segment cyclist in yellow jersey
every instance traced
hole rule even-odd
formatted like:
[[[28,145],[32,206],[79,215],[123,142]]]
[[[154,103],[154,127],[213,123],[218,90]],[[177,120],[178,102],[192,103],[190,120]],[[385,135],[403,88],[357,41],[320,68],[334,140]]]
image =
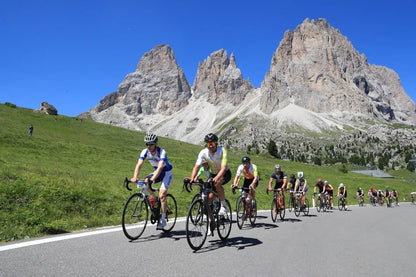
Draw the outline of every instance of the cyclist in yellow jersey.
[[[230,171],[227,159],[227,151],[223,148],[218,145],[218,138],[214,133],[210,133],[205,136],[204,141],[206,145],[206,148],[200,151],[195,165],[193,169],[191,177],[191,181],[197,181],[198,172],[202,165],[204,161],[208,162],[210,179],[214,181],[216,192],[218,193],[218,197],[221,203],[221,207],[218,215],[225,215],[227,211],[226,209],[225,194],[224,190],[223,185],[227,183],[231,180],[231,171]],[[213,195],[209,195],[211,201],[213,199]]]
[[[257,166],[254,164],[252,164],[249,157],[246,156],[242,158],[242,164],[238,167],[234,181],[232,185],[231,184],[231,188],[238,187],[239,182],[240,180],[240,176],[244,176],[244,185],[243,183],[244,190],[250,194],[253,200],[253,203],[255,203],[255,188],[257,187],[259,178],[258,173]],[[251,188],[251,191],[248,189]]]

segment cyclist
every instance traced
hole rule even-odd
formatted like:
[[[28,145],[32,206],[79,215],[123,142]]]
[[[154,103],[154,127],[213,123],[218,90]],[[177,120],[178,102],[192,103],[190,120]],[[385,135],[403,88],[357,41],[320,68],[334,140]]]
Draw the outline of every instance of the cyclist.
[[[144,178],[145,182],[150,185],[153,183],[157,183],[162,182],[159,191],[159,197],[161,202],[161,206],[162,214],[161,220],[156,229],[162,229],[166,224],[166,220],[167,202],[166,197],[172,178],[172,165],[169,163],[166,151],[158,146],[158,136],[152,133],[150,133],[145,136],[144,141],[146,145],[146,149],[143,149],[140,155],[137,163],[135,169],[133,177],[131,180],[132,182],[136,182],[140,173],[142,167],[145,159],[149,159],[148,160],[155,171]],[[148,189],[150,196],[154,199],[156,199],[154,192]]]
[[[399,206],[399,199],[398,192],[394,189],[393,188],[392,195],[393,199],[396,203],[397,206]]]
[[[368,194],[370,202],[371,202],[371,199],[374,199],[374,202],[376,198],[377,200],[377,191],[371,186],[369,191]]]
[[[332,210],[333,206],[333,189],[332,185],[330,185],[328,181],[325,180],[324,183],[324,188],[323,193],[327,196],[328,202],[328,206],[331,207]]]
[[[298,196],[297,192],[301,198],[302,209],[304,206],[307,190],[308,192],[308,187],[307,182],[304,176],[303,172],[298,172],[298,178],[295,185],[295,197],[299,197]]]
[[[338,197],[342,195],[344,197],[345,201],[345,209],[349,208],[347,206],[348,201],[347,200],[347,190],[343,183],[340,183],[339,188],[338,186],[338,190],[337,197]]]
[[[314,188],[314,193],[316,193],[317,189],[319,189],[318,193],[322,193],[324,188],[324,183],[320,177],[318,180],[317,178],[317,182]]]
[[[415,199],[416,192],[412,192],[411,191],[410,196],[411,203],[414,203]]]
[[[239,183],[240,179],[240,176],[243,175],[244,177],[244,182],[243,186],[245,191],[249,193],[250,193],[251,196],[253,201],[253,205],[255,205],[255,188],[257,187],[259,178],[258,173],[257,167],[256,165],[251,163],[250,159],[247,155],[242,158],[242,164],[238,167],[234,181],[232,185],[231,184],[231,188],[237,187]],[[250,186],[251,190],[250,192],[249,188]]]
[[[218,137],[212,133],[208,133],[204,138],[206,148],[200,151],[191,175],[191,181],[197,181],[198,172],[201,167],[203,162],[206,161],[209,166],[210,177],[214,182],[215,187],[214,188],[218,194],[218,197],[221,203],[221,207],[218,215],[225,215],[227,211],[226,209],[225,194],[224,190],[223,185],[229,182],[231,178],[231,171],[230,171],[227,159],[227,151],[222,147],[218,146]],[[209,196],[210,201],[212,201],[214,196],[215,195],[211,194]]]
[[[291,178],[287,181],[286,190],[294,191],[295,187],[296,181],[297,180],[295,175],[293,174],[291,174],[290,177]]]
[[[364,199],[364,193],[361,187],[358,187],[357,190],[356,194],[358,198],[362,197],[360,198]]]
[[[382,190],[378,190],[378,198],[377,198],[380,205],[384,204],[383,203],[384,198],[384,194]]]
[[[268,189],[269,191],[273,191],[272,184],[275,179],[275,184],[274,189],[278,190],[280,194],[282,199],[282,203],[284,203],[284,189],[286,188],[287,184],[287,177],[286,173],[281,170],[281,166],[277,163],[274,168],[275,170],[271,175],[269,181]],[[281,206],[282,209],[284,209],[284,206]]]
[[[386,202],[388,206],[389,201],[387,200],[391,200],[392,195],[390,191],[389,192],[388,188],[386,188],[386,192],[385,190],[383,197],[384,195],[384,199],[386,199]]]

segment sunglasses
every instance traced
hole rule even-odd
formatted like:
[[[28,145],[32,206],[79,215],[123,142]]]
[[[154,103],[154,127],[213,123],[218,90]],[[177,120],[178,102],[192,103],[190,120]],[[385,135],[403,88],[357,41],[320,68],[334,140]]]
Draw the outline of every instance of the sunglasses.
[[[208,142],[207,144],[206,142],[206,147],[216,147],[217,145],[217,143],[215,142]]]
[[[146,143],[146,146],[150,146],[154,145],[154,143]]]

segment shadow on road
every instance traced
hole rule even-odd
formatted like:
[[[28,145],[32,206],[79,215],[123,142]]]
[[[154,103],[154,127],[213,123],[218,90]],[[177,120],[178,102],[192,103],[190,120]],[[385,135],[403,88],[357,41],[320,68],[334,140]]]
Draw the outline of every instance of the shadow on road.
[[[242,250],[246,248],[246,247],[250,247],[262,244],[263,242],[255,238],[244,237],[238,236],[240,237],[230,237],[224,242],[219,239],[208,240],[210,239],[208,238],[207,237],[207,242],[204,244],[208,245],[197,251],[194,251],[194,253],[205,253],[211,251],[216,250],[222,247],[233,247],[237,249],[238,250]]]

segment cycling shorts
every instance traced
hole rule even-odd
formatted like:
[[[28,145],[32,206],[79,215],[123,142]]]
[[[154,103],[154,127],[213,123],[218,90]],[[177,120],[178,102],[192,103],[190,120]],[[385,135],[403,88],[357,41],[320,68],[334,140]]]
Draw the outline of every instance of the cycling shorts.
[[[160,187],[160,190],[163,190],[168,191],[172,178],[172,171],[170,170],[171,171],[166,171],[162,172],[154,182],[155,183],[163,182],[162,183]],[[146,178],[150,178],[155,174],[153,173],[146,176]]]
[[[253,180],[254,179],[244,179],[244,185],[243,183],[244,190],[245,192],[249,192],[249,186],[252,184]],[[258,180],[255,184],[255,188],[256,188],[258,184]]]

